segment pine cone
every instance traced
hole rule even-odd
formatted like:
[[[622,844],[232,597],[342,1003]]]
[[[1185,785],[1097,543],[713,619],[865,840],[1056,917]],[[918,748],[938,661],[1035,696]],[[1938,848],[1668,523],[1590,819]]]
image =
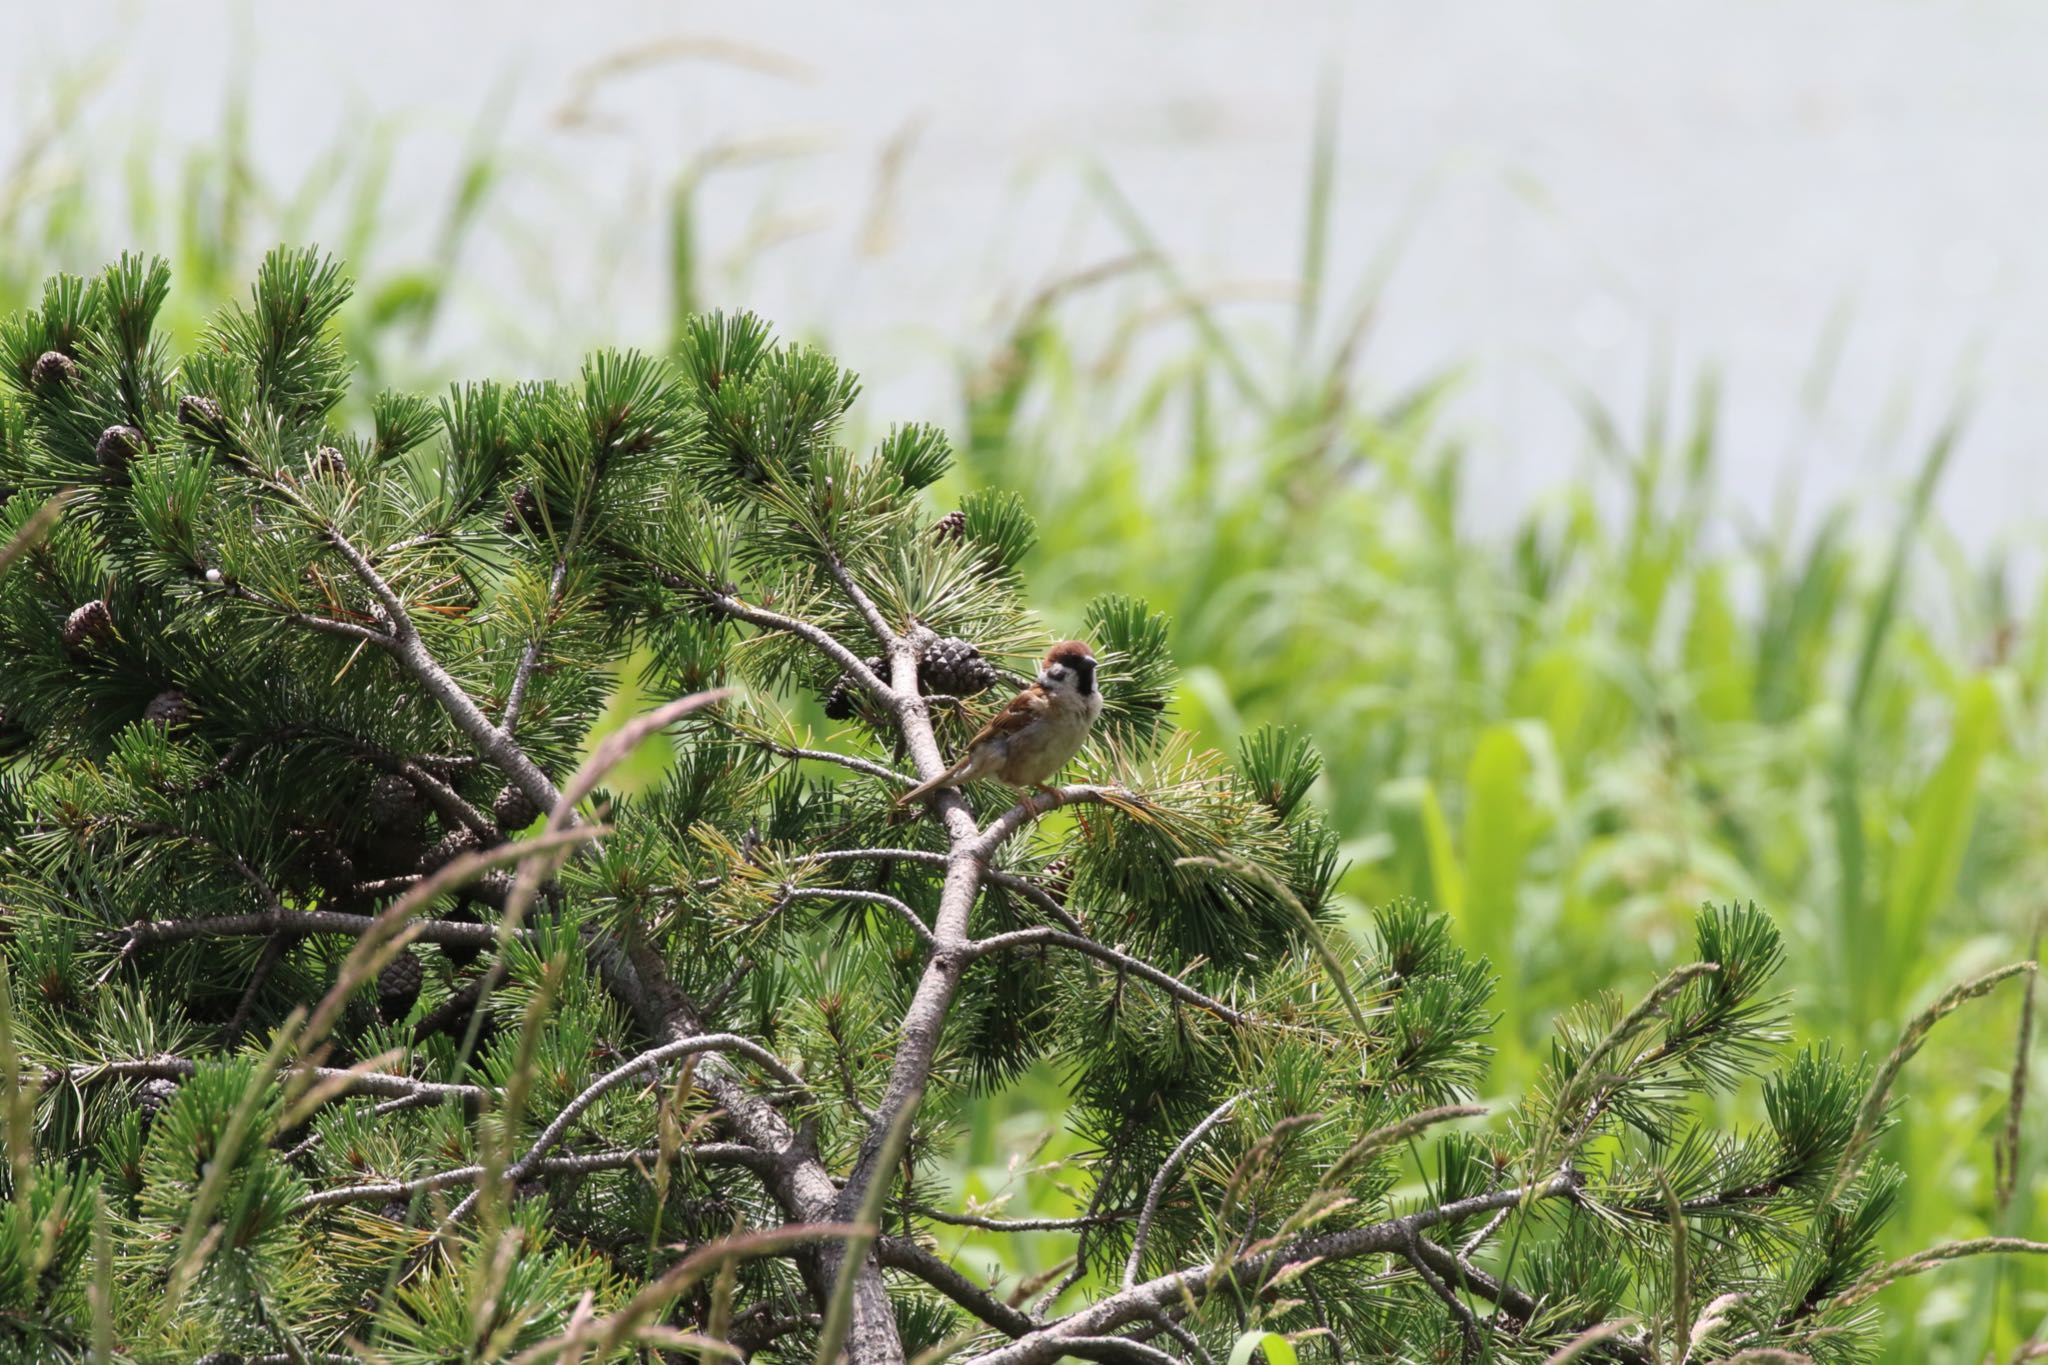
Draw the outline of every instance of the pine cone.
[[[1045,865],[1039,872],[1039,878],[1043,886],[1054,895],[1063,899],[1069,894],[1072,884],[1072,865],[1069,859],[1062,857],[1053,860]]]
[[[113,631],[113,623],[110,610],[104,600],[96,599],[76,608],[68,617],[62,629],[62,640],[67,648],[76,651],[111,638]]]
[[[145,721],[165,730],[186,728],[190,724],[193,712],[184,694],[180,689],[172,688],[159,693],[147,704],[144,714]]]
[[[408,947],[394,957],[379,974],[377,980],[377,1005],[380,1016],[388,1023],[403,1018],[417,1001],[423,982],[423,970],[420,958]]]
[[[862,690],[847,674],[841,674],[835,681],[825,700],[823,708],[826,717],[836,721],[852,720],[858,713],[858,702]],[[888,675],[888,659],[876,657],[864,661],[869,671],[886,680]]]
[[[113,472],[122,470],[146,448],[146,438],[141,431],[132,426],[117,424],[108,427],[103,431],[95,447],[95,456],[100,466]]]
[[[311,478],[341,478],[347,474],[346,460],[338,448],[323,445],[317,448],[308,461],[308,473]]]
[[[501,522],[501,529],[508,534],[516,534],[523,528],[537,534],[543,530],[544,524],[540,499],[530,487],[522,486],[512,494],[509,507]]]
[[[69,356],[59,351],[52,350],[42,353],[32,365],[29,376],[32,386],[39,388],[52,387],[68,384],[77,377],[78,369],[76,362]]]
[[[183,394],[177,402],[177,419],[181,424],[211,435],[219,435],[226,429],[221,407],[216,400],[201,394]]]
[[[518,787],[507,783],[496,795],[493,806],[493,814],[500,832],[508,835],[531,825],[540,813],[538,806]]]
[[[329,892],[341,896],[349,895],[359,880],[354,859],[345,851],[331,844],[324,843],[316,848],[312,856],[313,873]]]
[[[939,543],[958,543],[964,538],[966,531],[966,520],[964,512],[960,510],[954,510],[938,520],[932,528],[932,538]]]
[[[146,1140],[155,1119],[177,1094],[178,1082],[167,1078],[152,1078],[143,1082],[136,1094],[134,1102],[139,1115],[141,1136]]]
[[[476,945],[443,943],[439,946],[443,956],[456,967],[466,967],[475,962],[483,950]],[[465,900],[449,913],[440,917],[443,922],[478,924],[483,922]]]
[[[392,1200],[378,1206],[375,1210],[376,1215],[393,1223],[404,1224],[408,1221],[410,1212],[409,1203],[404,1200]]]
[[[481,847],[481,840],[476,832],[466,827],[458,827],[448,832],[438,841],[421,855],[419,871],[424,875],[429,875],[440,870],[461,855],[474,851]]]
[[[998,682],[998,673],[981,655],[977,647],[968,641],[950,637],[935,640],[926,646],[920,658],[919,671],[920,688],[927,693],[960,697],[974,696]]]
[[[425,816],[425,806],[419,794],[409,781],[400,774],[388,773],[379,776],[371,786],[366,807],[371,821],[378,828],[392,831],[411,831]]]

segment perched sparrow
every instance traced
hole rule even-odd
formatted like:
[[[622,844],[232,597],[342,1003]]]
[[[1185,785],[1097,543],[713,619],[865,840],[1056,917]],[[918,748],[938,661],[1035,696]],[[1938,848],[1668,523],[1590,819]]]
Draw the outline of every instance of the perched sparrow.
[[[1102,709],[1102,696],[1096,685],[1096,661],[1088,645],[1077,640],[1055,644],[1047,654],[1036,682],[1022,691],[969,742],[965,755],[939,776],[905,793],[895,804],[902,806],[942,788],[956,787],[973,780],[995,779],[1017,787],[1040,787],[1075,755]]]

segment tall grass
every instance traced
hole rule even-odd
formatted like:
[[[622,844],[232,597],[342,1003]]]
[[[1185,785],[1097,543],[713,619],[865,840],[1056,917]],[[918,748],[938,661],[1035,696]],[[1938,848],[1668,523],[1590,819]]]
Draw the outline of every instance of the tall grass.
[[[1454,439],[1455,372],[1396,393],[1377,390],[1362,359],[1392,247],[1360,282],[1327,278],[1336,148],[1328,101],[1310,156],[1298,298],[1278,322],[1212,309],[1106,174],[1091,184],[1129,251],[1044,290],[991,348],[962,343],[956,487],[1018,487],[1040,520],[1032,580],[1053,623],[1105,587],[1139,594],[1172,616],[1184,716],[1219,746],[1270,722],[1311,732],[1328,759],[1319,798],[1349,839],[1345,893],[1359,906],[1408,895],[1439,904],[1504,974],[1494,1090],[1509,1094],[1528,1079],[1553,1010],[1594,990],[1640,982],[1672,959],[1701,900],[1756,900],[1785,926],[1802,1026],[1851,1048],[1881,1052],[1935,986],[2026,951],[2048,899],[2048,596],[1996,558],[1953,543],[1934,518],[1932,496],[1958,448],[1961,420],[1931,434],[1917,484],[1891,509],[1829,509],[1806,534],[1738,528],[1716,492],[1723,453],[1717,386],[1702,381],[1682,403],[1653,394],[1635,419],[1586,402],[1586,473],[1498,535],[1471,531],[1472,461]],[[457,308],[471,238],[494,229],[491,195],[504,164],[486,136],[476,137],[424,256],[387,259],[391,129],[337,147],[286,191],[259,182],[248,161],[245,106],[231,98],[218,143],[178,158],[139,154],[112,175],[52,132],[0,184],[0,308],[18,307],[49,270],[93,265],[122,245],[166,252],[180,282],[172,330],[190,333],[269,240],[323,231],[366,283],[343,328],[368,379],[422,379],[437,331]],[[2015,993],[1917,1060],[1888,1152],[1911,1171],[1895,1247],[2048,1226],[2041,1122],[2024,1125],[2010,1206],[1998,1207],[1990,1151],[2003,1127],[2019,1010]],[[1979,1360],[2048,1325],[2048,1269],[1992,1262],[1887,1290],[1891,1360]],[[972,1148],[957,1154],[963,1192],[1020,1211],[1079,1212],[1086,1156],[1059,1126],[1059,1078],[1041,1075],[986,1105]],[[726,157],[686,166],[665,193],[664,270],[678,311],[703,296],[696,188]],[[1047,1233],[1009,1275],[1041,1271],[1070,1249],[1071,1238]],[[82,90],[56,91],[52,128],[63,129]],[[981,1267],[988,1244],[963,1231],[961,1253]],[[2037,1049],[2031,1089],[2048,1090]]]

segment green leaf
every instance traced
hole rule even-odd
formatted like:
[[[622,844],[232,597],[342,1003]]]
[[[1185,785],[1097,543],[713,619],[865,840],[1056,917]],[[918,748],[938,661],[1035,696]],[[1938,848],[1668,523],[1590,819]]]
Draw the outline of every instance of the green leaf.
[[[1907,838],[1890,878],[1884,925],[1886,975],[1891,988],[1880,1000],[1896,999],[1896,993],[1909,986],[1924,953],[1929,926],[1954,892],[1973,826],[1984,759],[2000,737],[1999,697],[1991,680],[1981,675],[1966,684],[1958,698],[1949,749],[1917,797]]]
[[[1523,740],[1512,726],[1496,725],[1481,733],[1467,769],[1467,804],[1464,829],[1466,900],[1458,922],[1469,947],[1503,965],[1511,962],[1521,874],[1529,840],[1528,785],[1530,766]]]
[[[1407,890],[1457,922],[1462,920],[1465,903],[1465,880],[1435,786],[1426,778],[1417,777],[1388,783],[1382,794]]]
[[[1257,1329],[1242,1332],[1234,1343],[1229,1358],[1229,1365],[1248,1365],[1255,1351],[1263,1351],[1268,1365],[1298,1365],[1298,1358],[1292,1343],[1279,1333]]]

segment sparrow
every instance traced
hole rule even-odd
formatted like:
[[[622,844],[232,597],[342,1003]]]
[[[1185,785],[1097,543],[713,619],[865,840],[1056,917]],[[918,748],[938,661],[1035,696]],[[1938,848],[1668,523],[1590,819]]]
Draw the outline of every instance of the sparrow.
[[[995,779],[1020,788],[1046,789],[1046,781],[1075,756],[1102,710],[1103,698],[1096,684],[1097,663],[1087,643],[1068,641],[1053,645],[1044,658],[1037,680],[1018,694],[968,743],[965,755],[943,773],[903,794],[895,804],[900,807],[943,788],[957,787],[974,780]]]

